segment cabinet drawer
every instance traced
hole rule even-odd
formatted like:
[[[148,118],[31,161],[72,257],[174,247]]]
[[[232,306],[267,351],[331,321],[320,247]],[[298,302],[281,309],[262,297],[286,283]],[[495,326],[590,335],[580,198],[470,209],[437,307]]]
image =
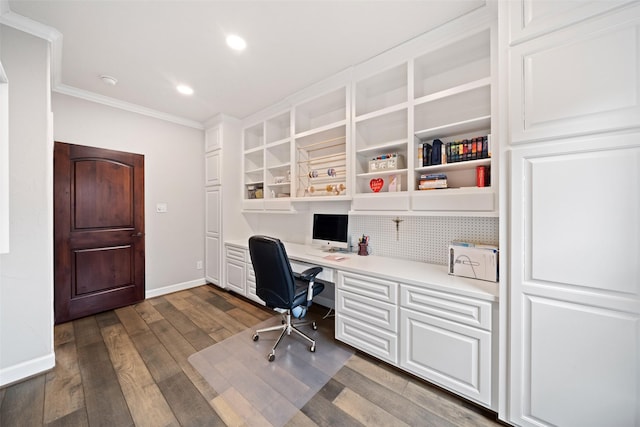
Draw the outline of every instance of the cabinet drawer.
[[[471,399],[487,407],[492,406],[492,340],[489,332],[402,308],[400,312],[401,324],[400,367],[412,373]]]
[[[336,317],[336,338],[356,348],[390,363],[397,364],[397,335],[369,325],[356,319],[350,318],[346,316],[338,314]]]
[[[358,295],[362,295],[385,302],[393,304],[397,304],[397,292],[398,284],[390,281],[352,273],[338,272],[337,289],[348,291]]]
[[[432,290],[410,285],[401,285],[401,308],[409,308],[419,312],[454,321],[463,324],[476,327],[490,331],[492,327],[492,304],[488,302]]]
[[[230,290],[232,290],[243,295],[246,293],[245,288],[245,263],[232,260],[228,260],[225,265],[226,273],[226,287]]]
[[[337,312],[362,321],[367,324],[387,330],[393,333],[397,333],[397,306],[377,300],[341,290],[338,290],[336,308]]]
[[[225,246],[225,253],[227,258],[241,261],[245,261],[246,254],[248,252],[244,249],[231,246]]]

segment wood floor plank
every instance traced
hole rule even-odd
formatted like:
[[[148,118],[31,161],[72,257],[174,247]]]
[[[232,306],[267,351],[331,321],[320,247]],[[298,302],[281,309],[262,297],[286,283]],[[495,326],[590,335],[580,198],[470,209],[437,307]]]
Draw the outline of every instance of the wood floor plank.
[[[409,381],[407,377],[403,375],[400,375],[398,370],[394,369],[363,355],[354,354],[345,365],[381,385],[401,395],[407,386]]]
[[[407,424],[412,425],[417,425],[424,422],[428,425],[437,425],[443,427],[454,427],[452,423],[422,407],[413,403],[399,399],[397,394],[385,387],[346,366],[338,371],[334,378],[353,391]]]
[[[134,308],[140,316],[147,324],[155,322],[163,319],[163,317],[148,300],[146,300],[134,306]]]
[[[498,425],[496,418],[490,418],[486,412],[479,409],[473,405],[465,402],[460,399],[434,387],[417,381],[410,381],[403,394],[405,398],[423,407],[427,408],[445,418],[457,426],[464,427],[489,427]]]
[[[133,335],[149,330],[149,326],[138,313],[133,306],[129,306],[121,308],[115,310],[115,313],[127,331],[129,335]]]
[[[82,379],[77,362],[78,358],[74,340],[55,346],[55,354],[56,364],[54,369],[45,375],[45,394],[43,422],[46,424],[54,421],[67,415],[84,409],[84,391],[82,383]]]
[[[87,416],[85,408],[82,408],[55,420],[45,425],[45,427],[85,427],[89,426],[89,422]]]
[[[173,325],[188,342],[198,351],[216,343],[206,332],[199,328],[194,319],[189,317],[191,314],[191,310],[181,310],[177,308],[171,303],[167,302],[154,307],[161,313],[166,320]],[[180,299],[180,306],[184,300]]]
[[[105,327],[121,323],[115,312],[113,310],[104,312],[95,315],[96,321],[99,328],[105,328]]]
[[[154,333],[162,343],[182,370],[205,398],[209,402],[218,395],[215,391],[188,361],[188,357],[196,352],[195,348],[166,320],[162,320],[149,325]]]
[[[224,426],[225,424],[210,404],[204,398],[184,373],[180,372],[158,383],[159,387],[174,413],[181,426],[186,427],[215,426]]]
[[[190,296],[182,300],[186,305],[181,310],[190,317],[197,326],[208,334],[225,327],[219,321],[211,312],[212,305],[206,302],[196,295],[190,295]]]
[[[82,376],[88,420],[91,426],[134,426],[133,422],[106,347],[103,341],[77,347],[79,368]],[[79,335],[77,326],[74,330],[77,338]]]
[[[133,342],[136,349],[144,361],[150,373],[157,383],[182,371],[180,367],[167,350],[152,331],[149,330],[144,332],[131,336]]]
[[[122,325],[116,324],[101,329],[104,340],[112,363],[118,378],[123,393],[136,426],[179,426],[178,422],[155,382]]]
[[[217,343],[220,342],[234,335],[235,334],[225,328],[223,328],[208,335]]]
[[[79,348],[96,343],[102,342],[102,338],[96,320],[94,316],[89,316],[84,318],[78,319],[73,321],[73,331],[77,348]]]
[[[408,427],[409,425],[403,422],[389,413],[379,406],[359,395],[346,387],[333,401],[334,404],[366,426],[374,426],[384,427],[389,426]]]
[[[6,392],[0,408],[0,426],[33,426],[42,425],[43,417],[45,379],[44,375],[40,375],[17,384],[9,388]]]
[[[258,324],[262,321],[257,317],[239,308],[235,308],[225,312],[232,316],[247,327],[251,327]]]
[[[54,327],[54,340],[55,346],[63,344],[71,341],[75,341],[75,336],[73,330],[73,322],[66,322],[68,323],[59,324]]]
[[[237,427],[246,425],[244,418],[239,414],[232,408],[227,400],[223,396],[219,395],[211,401],[211,405],[218,415],[227,426],[232,426]]]
[[[327,400],[322,396],[316,395],[300,409],[308,418],[314,421],[317,425],[322,427],[345,426],[365,426],[360,422],[345,412],[340,408],[336,407],[332,402]]]
[[[202,287],[194,288],[193,291],[194,294],[199,296],[205,300],[205,301],[223,311],[227,311],[231,309],[237,307],[219,293],[221,292],[227,292],[220,290],[214,290],[214,286],[204,286]]]

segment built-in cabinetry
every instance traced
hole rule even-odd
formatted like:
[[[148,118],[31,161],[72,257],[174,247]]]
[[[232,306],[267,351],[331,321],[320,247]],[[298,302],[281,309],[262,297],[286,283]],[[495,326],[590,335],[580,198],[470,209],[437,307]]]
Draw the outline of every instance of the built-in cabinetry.
[[[442,39],[440,34],[429,38],[420,46],[426,50],[395,65],[376,72],[368,62],[355,68],[353,123],[355,189],[353,204],[354,211],[368,211],[410,210],[423,213],[432,212],[439,214],[462,212],[472,215],[494,215],[497,211],[497,179],[492,182],[488,179],[479,187],[477,181],[477,168],[481,167],[488,178],[497,165],[493,155],[496,141],[492,139],[492,110],[496,91],[493,85],[496,37],[495,20],[455,32]],[[420,190],[419,183],[425,175],[446,174],[448,189]],[[432,165],[423,146],[434,147],[441,142],[442,159]],[[488,145],[483,154],[481,147]],[[381,67],[377,58],[375,66]],[[381,166],[375,159],[382,159]],[[458,145],[447,147],[458,141]]]
[[[503,79],[510,132],[504,131],[505,152],[511,164],[509,203],[502,212],[506,226],[500,234],[511,238],[503,247],[509,248],[506,280],[502,284],[501,306],[505,329],[505,373],[501,382],[507,398],[499,414],[512,424],[527,426],[561,425],[565,426],[640,425],[640,245],[640,174],[640,109],[638,59],[640,52],[640,5],[636,2],[566,2],[526,1],[500,3],[504,15],[513,19],[502,24],[505,37],[501,42],[506,54]]]
[[[221,201],[222,203],[221,168],[222,144],[222,125],[218,125],[206,130],[205,135],[205,266],[205,279],[209,282],[221,286],[221,279],[222,217]]]
[[[411,285],[350,272],[339,271],[337,275],[336,294],[336,338],[380,359],[468,398],[484,406],[495,409],[495,383],[493,379],[495,359],[493,355],[494,340],[492,331],[497,311],[493,302],[430,289],[424,286]]]
[[[292,201],[317,199],[328,200],[344,200],[348,194],[347,154],[349,127],[347,122],[348,100],[348,88],[343,84],[314,97],[300,101],[290,108],[249,125],[243,129],[243,206],[244,210],[291,211]]]
[[[254,301],[264,305],[263,301],[256,296],[256,286],[255,275],[249,254],[246,245],[242,246],[225,243],[225,255],[224,259],[225,279],[225,288],[238,294],[246,297]]]
[[[231,117],[220,115],[210,121],[205,131],[204,156],[205,167],[204,186],[205,208],[205,246],[204,277],[208,282],[224,287],[224,273],[222,269],[223,229],[223,205],[225,201],[223,189],[224,184],[229,184],[230,179],[225,183],[225,172],[222,161],[225,144],[233,145],[239,142],[239,122]],[[227,168],[226,172],[227,176],[232,172]]]
[[[489,9],[461,18],[441,29],[427,34],[349,70],[346,84],[328,85],[321,92],[314,87],[290,98],[285,112],[272,114],[273,109],[247,121],[244,130],[244,208],[250,210],[290,209],[290,202],[314,200],[352,200],[352,212],[393,211],[440,215],[452,214],[489,216],[497,215],[497,179],[490,180],[491,171],[497,171],[497,138],[492,138],[496,105],[495,73],[497,36],[496,20]],[[455,154],[432,165],[419,159],[419,147],[435,145],[434,140],[440,140],[444,153],[448,144],[458,142]],[[420,190],[419,183],[425,175],[446,174],[448,189]],[[476,181],[479,167],[487,178],[480,187]],[[287,198],[287,203],[270,204],[269,199]]]

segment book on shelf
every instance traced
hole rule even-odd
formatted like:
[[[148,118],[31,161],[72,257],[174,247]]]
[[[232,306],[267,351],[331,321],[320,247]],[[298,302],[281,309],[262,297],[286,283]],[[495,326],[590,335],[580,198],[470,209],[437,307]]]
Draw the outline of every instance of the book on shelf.
[[[420,190],[441,189],[448,188],[447,181],[446,179],[439,179],[437,180],[420,180],[419,182],[418,189]]]
[[[479,136],[468,139],[459,140],[443,143],[439,138],[429,142],[425,141],[420,142],[417,146],[417,167],[422,167],[489,158],[491,157],[491,153],[490,140],[489,136]]]

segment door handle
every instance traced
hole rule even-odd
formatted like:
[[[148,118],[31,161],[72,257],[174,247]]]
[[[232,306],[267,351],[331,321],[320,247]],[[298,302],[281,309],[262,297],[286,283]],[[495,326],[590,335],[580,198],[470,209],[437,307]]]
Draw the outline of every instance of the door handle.
[[[143,236],[144,234],[142,232],[138,232],[138,233],[131,234],[130,237],[136,237],[138,238]]]

